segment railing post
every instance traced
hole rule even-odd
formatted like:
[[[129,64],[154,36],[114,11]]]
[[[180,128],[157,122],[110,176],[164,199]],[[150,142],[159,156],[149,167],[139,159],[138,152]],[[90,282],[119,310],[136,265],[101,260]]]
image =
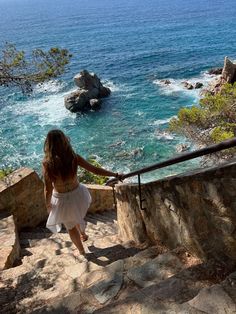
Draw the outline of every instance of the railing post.
[[[142,205],[143,201],[145,201],[145,199],[142,199],[141,183],[140,175],[139,173],[138,176],[138,181],[139,195],[139,200],[140,210],[144,210],[147,208],[143,208]]]
[[[117,212],[117,204],[115,192],[115,187],[113,184],[112,188],[113,194],[114,208]]]

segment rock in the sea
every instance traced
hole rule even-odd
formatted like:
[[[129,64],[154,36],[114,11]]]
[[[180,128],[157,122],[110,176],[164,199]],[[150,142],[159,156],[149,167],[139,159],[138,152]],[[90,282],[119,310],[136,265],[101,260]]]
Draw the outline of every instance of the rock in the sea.
[[[64,102],[66,109],[70,110],[71,112],[75,112],[82,111],[89,108],[89,102],[90,98],[88,96],[88,91],[84,90],[76,90],[78,91],[73,92],[64,98]]]
[[[95,73],[90,73],[86,70],[84,70],[74,77],[74,82],[79,88],[78,90],[73,92],[64,98],[65,107],[72,112],[78,112],[91,109],[96,110],[100,109],[101,105],[101,98],[109,96],[111,92],[109,88],[104,86],[103,85]]]
[[[181,153],[179,152],[183,152],[189,150],[189,146],[186,144],[178,144],[176,147],[176,152]]]
[[[186,81],[184,82],[183,83],[184,87],[189,90],[192,90],[194,87],[192,84]]]
[[[196,82],[194,86],[195,89],[199,89],[203,87],[203,83],[200,82]]]
[[[210,69],[208,72],[208,74],[213,75],[218,75],[222,74],[222,72],[223,68],[212,68],[214,69]]]
[[[167,79],[163,80],[161,80],[161,84],[162,83],[166,85],[170,85],[171,83],[171,81]]]
[[[102,103],[101,99],[94,98],[96,99],[90,99],[90,100],[89,102],[92,110],[99,110],[101,107],[101,101]]]

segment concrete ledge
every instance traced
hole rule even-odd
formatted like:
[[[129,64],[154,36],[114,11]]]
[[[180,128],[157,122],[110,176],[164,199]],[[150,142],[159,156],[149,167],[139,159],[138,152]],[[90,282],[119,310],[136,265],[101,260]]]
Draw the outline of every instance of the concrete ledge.
[[[0,219],[0,241],[1,245],[0,250],[0,270],[6,269],[12,267],[16,259],[19,258],[20,252],[20,247],[17,229],[12,215]]]

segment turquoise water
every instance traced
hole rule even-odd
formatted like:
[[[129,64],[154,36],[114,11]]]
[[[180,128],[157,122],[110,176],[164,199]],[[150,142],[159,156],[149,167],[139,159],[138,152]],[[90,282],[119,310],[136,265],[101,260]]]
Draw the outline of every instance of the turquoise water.
[[[0,45],[7,41],[15,43],[19,49],[23,49],[28,52],[37,47],[47,49],[54,45],[69,49],[73,55],[69,70],[59,79],[36,87],[32,96],[27,97],[14,90],[0,89],[0,167],[15,167],[24,166],[31,167],[40,172],[40,163],[43,156],[42,147],[47,132],[53,128],[60,128],[68,134],[75,149],[83,156],[95,155],[103,166],[116,171],[129,172],[176,155],[176,144],[185,142],[191,144],[185,139],[167,132],[168,120],[177,114],[179,108],[197,103],[199,99],[198,91],[186,91],[180,83],[187,79],[193,82],[200,81],[205,83],[211,79],[206,73],[207,69],[223,65],[224,55],[236,59],[236,0],[223,1],[219,0],[200,1],[186,0],[149,0],[145,1],[131,0],[75,0],[0,0]],[[103,101],[102,109],[98,112],[89,112],[85,114],[72,114],[64,108],[63,99],[66,94],[74,89],[73,76],[83,68],[96,73],[112,90],[111,96]],[[197,165],[196,161],[182,164],[144,176],[146,180],[184,171]],[[164,78],[171,79],[172,85],[166,88],[159,81]]]

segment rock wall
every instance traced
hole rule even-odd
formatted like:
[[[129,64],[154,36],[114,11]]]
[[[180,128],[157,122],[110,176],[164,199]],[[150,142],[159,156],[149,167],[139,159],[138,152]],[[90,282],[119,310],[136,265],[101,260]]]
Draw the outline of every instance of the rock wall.
[[[113,192],[111,187],[107,186],[96,185],[88,184],[90,185],[86,185],[92,197],[92,202],[88,211],[92,213],[99,212],[101,212],[105,210],[109,210],[114,208]]]
[[[47,213],[44,200],[43,191],[43,182],[39,177],[36,172],[31,169],[25,168],[21,168],[6,177],[4,181],[0,181],[0,212],[7,212],[13,215],[17,226],[18,230],[20,230],[24,227],[33,227],[37,225],[41,222],[46,219]]]
[[[18,234],[14,220],[13,216],[11,214],[10,216],[1,214],[0,217],[0,244],[1,242],[0,251],[0,271],[4,269],[12,267],[15,261],[20,255],[20,247]]]
[[[26,168],[22,168],[13,172],[13,173],[6,177],[4,181],[0,181],[0,214],[1,212],[13,214],[18,230],[22,229],[24,227],[32,227],[36,226],[47,219],[47,211],[45,205],[43,191],[44,186],[42,181],[39,177],[36,172],[31,169]],[[113,208],[113,193],[111,187],[96,185],[87,185],[92,197],[92,202],[88,212],[94,212],[107,210]]]
[[[142,185],[142,196],[145,200],[143,206],[147,210],[140,210],[139,205],[138,186],[135,184],[122,184],[116,186],[117,200],[117,212],[120,237],[125,241],[134,241],[138,244],[145,242],[160,242],[171,248],[182,246],[195,255],[205,260],[212,258],[223,260],[231,259],[236,260],[236,160],[214,168],[204,169],[193,172],[175,176]]]

